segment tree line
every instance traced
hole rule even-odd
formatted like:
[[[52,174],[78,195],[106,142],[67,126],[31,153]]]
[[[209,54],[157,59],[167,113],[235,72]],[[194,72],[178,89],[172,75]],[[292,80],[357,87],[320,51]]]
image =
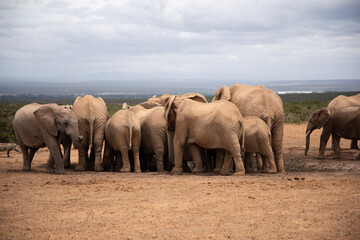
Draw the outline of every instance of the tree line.
[[[327,106],[331,100],[339,95],[352,96],[360,93],[360,92],[328,92],[324,93],[296,94],[286,94],[278,95],[282,98],[284,110],[285,123],[295,123],[299,124],[308,120],[311,113],[316,110]],[[17,98],[15,97],[11,99],[3,100],[0,99],[0,142],[16,142],[16,138],[13,130],[12,123],[13,118],[17,110],[23,106],[32,102],[36,102],[41,104],[46,103],[56,103],[60,105],[71,104],[74,102],[75,98],[69,98],[56,96],[52,97],[41,95],[41,97],[37,98],[33,96],[26,99]],[[118,98],[103,98],[107,105],[108,111],[111,117],[116,112],[122,108],[122,103],[126,102],[132,106],[145,101],[150,97],[143,96],[135,97],[133,96],[128,98],[124,97]],[[205,96],[209,102],[212,100],[213,96]]]

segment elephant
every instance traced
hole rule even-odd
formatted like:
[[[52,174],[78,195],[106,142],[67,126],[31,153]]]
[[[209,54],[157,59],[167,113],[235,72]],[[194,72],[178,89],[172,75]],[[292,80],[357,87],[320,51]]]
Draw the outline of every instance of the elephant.
[[[120,172],[131,172],[131,167],[129,159],[129,150],[132,150],[134,161],[134,172],[141,173],[139,154],[141,139],[141,127],[139,119],[136,116],[132,110],[128,109],[127,104],[123,104],[123,109],[118,111],[106,122],[105,129],[105,138],[104,165],[105,166],[111,165],[111,160],[115,153],[117,156],[117,164],[120,165],[120,159],[122,159],[122,166]]]
[[[334,154],[334,158],[340,158],[340,138],[352,139],[352,144],[360,139],[360,94],[348,97],[340,95],[332,100],[327,107],[314,111],[310,116],[306,130],[306,138],[305,157],[309,149],[311,133],[316,129],[323,128],[320,141],[319,153],[317,157],[319,159],[325,159],[325,150],[328,139],[332,134]],[[356,158],[360,160],[360,153]]]
[[[109,117],[106,105],[102,98],[96,98],[91,95],[85,95],[84,97],[78,96],[73,104],[72,108],[79,122],[79,132],[84,138],[78,151],[79,157],[79,162],[77,166],[76,165],[76,170],[83,171],[87,169],[90,165],[94,164],[94,171],[103,171],[102,162],[102,151],[104,139],[105,125]],[[88,155],[88,150],[91,149],[90,158]]]
[[[182,165],[184,145],[188,143],[193,159],[195,165],[193,171],[195,173],[203,172],[200,147],[207,149],[222,149],[226,151],[224,162],[220,173],[228,176],[231,162],[231,155],[234,159],[235,165],[235,174],[240,175],[245,174],[245,172],[241,157],[241,148],[244,142],[244,136],[243,119],[241,113],[234,104],[227,101],[220,101],[209,103],[203,103],[187,99],[182,99],[172,95],[165,103],[165,117],[169,128],[175,130],[173,145],[174,143],[174,151],[175,165],[171,172],[174,174],[183,173]]]
[[[265,122],[268,126],[271,132],[271,144],[275,157],[275,161],[278,173],[285,173],[284,165],[282,147],[283,140],[284,118],[283,104],[281,98],[273,91],[261,85],[257,86],[253,86],[241,84],[235,84],[230,87],[224,86],[218,89],[212,101],[223,100],[227,100],[235,104],[240,111],[243,117],[256,116]]]
[[[187,94],[179,95],[163,94],[162,96],[158,97],[155,95],[148,99],[147,101],[157,103],[163,105],[164,107],[170,97],[175,96],[179,99],[190,99],[194,101],[200,102],[207,103],[206,99],[202,94],[198,93],[185,93]],[[173,144],[175,129],[171,129],[167,126],[168,147],[168,151],[169,161],[173,166],[174,163],[174,149]],[[187,161],[191,161],[191,154],[189,148],[186,143],[184,151],[184,162],[183,167],[186,172],[191,172],[191,170],[187,164]]]
[[[273,151],[271,145],[271,133],[269,128],[267,124],[262,120],[260,118],[251,116],[251,117],[244,117],[245,139],[245,151],[246,155],[249,153],[259,153],[261,157],[257,156],[258,164],[258,169],[260,172],[275,173],[277,172],[277,168],[275,163]],[[259,161],[262,159],[262,162]]]
[[[0,143],[0,151],[6,151],[7,155],[7,157],[10,157],[9,153],[11,153],[9,152],[13,150],[17,152],[19,152],[20,151],[18,146],[14,143]]]
[[[81,143],[82,137],[79,133],[78,126],[78,122],[74,112],[68,109],[64,109],[56,104],[47,104],[41,105],[36,103],[32,103],[24,106],[17,111],[14,117],[13,124],[14,131],[23,156],[23,171],[29,171],[31,168],[31,163],[35,154],[38,149],[46,146],[50,151],[50,155],[47,164],[46,171],[52,173],[65,174],[59,139],[62,133],[70,137],[74,145],[74,148],[79,148]],[[54,171],[54,162],[57,168]]]
[[[64,151],[63,158],[64,167],[66,168],[70,168],[71,164],[70,158],[71,154],[71,150],[72,142],[70,137],[65,134],[61,134],[60,137],[60,143],[63,147]],[[65,109],[72,109],[72,105],[63,105],[61,106]]]
[[[151,156],[155,154],[156,160],[157,172],[164,172],[164,158],[169,159],[164,155],[167,151],[168,140],[167,135],[166,129],[165,110],[163,106],[157,103],[148,101],[139,104],[133,107],[128,108],[135,116],[140,122],[141,136],[140,159],[141,163],[141,167],[145,170],[150,167]]]

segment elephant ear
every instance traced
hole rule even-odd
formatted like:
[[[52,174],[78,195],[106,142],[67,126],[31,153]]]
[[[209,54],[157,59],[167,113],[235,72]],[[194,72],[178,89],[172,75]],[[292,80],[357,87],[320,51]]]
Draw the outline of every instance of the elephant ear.
[[[47,132],[53,136],[57,136],[58,134],[58,129],[57,129],[55,120],[55,116],[54,112],[52,108],[48,106],[40,106],[34,113],[34,114],[39,123],[42,129],[43,128]]]
[[[173,130],[175,129],[175,118],[176,118],[175,114],[176,114],[173,108],[174,102],[174,101],[176,97],[177,96],[173,95],[166,101],[164,105],[165,109],[165,117],[168,128],[168,129]]]
[[[137,105],[141,106],[146,109],[150,109],[154,107],[161,106],[162,106],[161,104],[154,102],[144,102]]]
[[[130,108],[130,107],[127,103],[123,103],[122,108],[122,110],[125,110]]]
[[[192,94],[187,94],[185,98],[191,99],[191,100],[199,102],[208,103],[208,102],[205,97],[201,94],[194,93]]]
[[[327,108],[323,108],[319,110],[319,113],[318,111],[316,118],[317,116],[317,124],[319,129],[323,127],[325,125],[329,118],[330,114],[330,112],[328,108],[326,107]]]
[[[231,95],[230,90],[227,86],[223,86],[219,89],[218,89],[213,99],[212,100],[212,101],[221,100],[225,100],[229,101],[231,99]]]

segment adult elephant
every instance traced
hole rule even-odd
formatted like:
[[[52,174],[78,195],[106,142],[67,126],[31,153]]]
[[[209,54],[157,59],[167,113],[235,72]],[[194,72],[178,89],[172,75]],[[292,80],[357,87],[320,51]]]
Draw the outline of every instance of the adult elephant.
[[[178,100],[181,99],[189,99],[198,102],[207,103],[206,99],[202,94],[198,93],[184,93],[186,94],[178,95],[164,94],[158,98],[155,94],[152,98],[149,98],[147,102],[160,104],[164,106],[167,104],[169,99],[175,95]],[[174,139],[175,129],[170,127],[171,126],[167,125],[168,148],[168,150],[169,161],[173,166],[174,164],[174,147],[173,143]],[[186,144],[184,151],[184,156],[183,169],[187,172],[192,172],[187,164],[187,161],[191,161],[192,159],[190,151],[188,146]],[[205,153],[205,150],[201,151]],[[208,161],[206,158],[206,162],[208,163]]]
[[[353,144],[360,139],[360,94],[348,97],[341,95],[333,99],[328,105],[328,107],[317,110],[312,113],[308,122],[306,133],[306,142],[305,155],[307,155],[310,143],[310,134],[316,129],[324,128],[323,129],[320,140],[319,155],[316,157],[320,159],[325,159],[325,150],[328,139],[332,134],[334,154],[334,158],[340,158],[340,138],[351,139]],[[360,160],[360,153],[356,158]]]
[[[47,146],[50,151],[50,155],[47,165],[46,171],[52,173],[64,174],[65,173],[62,156],[60,148],[60,137],[63,135],[70,136],[75,148],[79,148],[82,137],[79,136],[78,123],[77,119],[73,111],[61,107],[56,104],[50,104],[40,105],[36,103],[32,103],[20,108],[16,113],[13,121],[13,125],[16,137],[23,155],[23,171],[29,171],[31,168],[31,163],[36,152],[40,148]],[[57,168],[54,171],[54,162]]]
[[[151,158],[155,153],[156,160],[157,172],[164,172],[164,158],[169,159],[164,155],[167,151],[168,139],[166,130],[165,109],[163,106],[157,103],[147,101],[139,104],[133,107],[128,107],[129,110],[134,113],[134,115],[138,120],[140,124],[141,134],[141,142],[140,153],[141,169],[147,170],[150,166]]]
[[[275,161],[277,169],[277,172],[285,172],[282,149],[283,137],[284,119],[283,104],[281,98],[273,91],[263,86],[254,86],[239,84],[235,84],[230,87],[222,86],[216,93],[212,101],[221,100],[227,100],[235,104],[238,108],[243,116],[244,117],[255,116],[266,122],[271,132],[271,144],[275,157]]]
[[[118,169],[122,165],[120,172],[131,172],[131,167],[129,157],[129,151],[132,150],[133,157],[134,161],[134,172],[141,172],[139,154],[141,139],[141,132],[140,123],[138,119],[133,112],[129,110],[124,103],[123,109],[116,112],[107,122],[105,126],[105,131],[106,141],[104,155],[104,167],[112,164],[113,157],[116,156],[116,164]],[[120,159],[122,160],[122,164],[120,163]]]
[[[79,122],[79,132],[84,138],[78,151],[79,155],[79,162],[77,166],[76,165],[76,170],[83,171],[87,169],[88,165],[94,164],[94,171],[103,171],[102,162],[102,150],[104,138],[105,125],[109,117],[106,105],[102,98],[95,98],[91,95],[85,95],[84,97],[78,96],[75,101],[72,108]],[[89,158],[88,153],[89,148],[92,150]]]
[[[183,160],[183,152],[185,144],[189,144],[190,150],[192,154],[195,167],[193,173],[203,172],[203,168],[200,147],[207,149],[223,149],[227,153],[220,173],[225,175],[229,174],[231,159],[231,155],[234,159],[235,167],[235,173],[240,175],[245,173],[244,167],[241,158],[241,145],[243,145],[244,131],[242,123],[243,120],[240,112],[235,105],[226,101],[221,101],[209,103],[203,103],[187,99],[179,99],[175,96],[171,96],[165,104],[166,116],[168,127],[175,130],[174,141],[174,147],[175,165],[171,173],[179,173],[183,172],[182,166]]]

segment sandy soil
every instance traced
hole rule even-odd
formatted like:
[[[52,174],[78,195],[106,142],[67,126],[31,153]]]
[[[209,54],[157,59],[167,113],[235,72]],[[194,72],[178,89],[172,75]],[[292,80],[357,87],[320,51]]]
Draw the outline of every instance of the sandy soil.
[[[45,163],[49,153],[45,148],[36,153],[31,172],[21,172],[22,158],[20,153],[11,152],[11,158],[7,158],[5,152],[0,152],[0,239],[360,239],[360,161],[354,160],[359,150],[349,150],[350,142],[342,139],[342,159],[333,159],[330,149],[326,152],[327,160],[319,160],[315,158],[318,150],[320,130],[313,132],[309,156],[304,156],[305,129],[304,125],[285,125],[284,157],[287,174],[247,174],[243,176],[222,176],[207,174],[196,175],[188,174],[172,176],[168,174],[148,173],[112,173],[76,172],[72,169],[68,170],[66,175],[53,175],[45,173]],[[73,150],[72,155],[76,164],[77,152]]]

